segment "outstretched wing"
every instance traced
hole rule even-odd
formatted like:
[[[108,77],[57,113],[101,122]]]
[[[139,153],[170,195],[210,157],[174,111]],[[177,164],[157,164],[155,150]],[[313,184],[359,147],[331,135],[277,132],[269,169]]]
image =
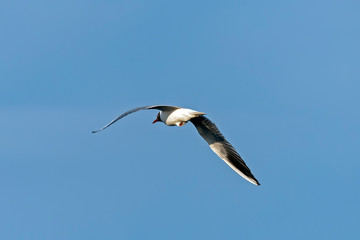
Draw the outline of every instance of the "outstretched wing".
[[[175,106],[157,105],[153,105],[151,106],[147,106],[135,108],[128,111],[122,114],[103,127],[97,130],[91,132],[94,133],[95,133],[103,130],[113,124],[117,121],[126,116],[132,113],[142,110],[153,109],[157,109],[163,111],[169,111],[174,110],[180,108]]]
[[[240,175],[250,182],[256,185],[261,185],[257,180],[252,174],[250,170],[231,144],[228,142],[219,130],[216,125],[207,118],[203,116],[199,116],[190,120],[194,125],[198,131],[200,135],[204,138],[214,152],[222,159],[235,171]]]

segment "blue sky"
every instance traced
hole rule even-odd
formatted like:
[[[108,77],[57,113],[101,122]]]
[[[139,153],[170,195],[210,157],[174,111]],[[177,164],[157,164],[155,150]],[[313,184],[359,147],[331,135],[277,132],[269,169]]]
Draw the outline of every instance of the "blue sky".
[[[360,5],[358,1],[176,1],[15,1],[4,1],[0,10],[1,45],[0,63],[0,121],[2,128],[0,142],[0,239],[256,239],[355,239],[360,237],[358,226],[360,213],[359,108]],[[262,185],[257,187],[241,178],[213,153],[190,123],[180,128],[151,123],[156,117],[157,111],[144,111],[128,116],[105,131],[95,135],[90,133],[121,113],[135,107],[153,104],[177,105],[206,112],[238,151]]]

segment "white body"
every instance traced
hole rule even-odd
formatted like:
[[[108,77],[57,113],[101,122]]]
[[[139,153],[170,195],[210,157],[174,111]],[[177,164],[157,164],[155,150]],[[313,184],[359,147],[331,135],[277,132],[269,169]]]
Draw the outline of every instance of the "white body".
[[[187,123],[190,119],[203,115],[205,115],[206,114],[202,112],[198,112],[194,110],[184,108],[180,108],[173,111],[161,111],[160,114],[160,118],[162,122],[169,126],[182,126]]]

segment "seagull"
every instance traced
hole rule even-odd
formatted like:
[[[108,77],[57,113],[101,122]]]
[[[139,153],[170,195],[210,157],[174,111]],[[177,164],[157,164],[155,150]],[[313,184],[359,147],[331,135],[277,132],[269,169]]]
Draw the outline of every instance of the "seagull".
[[[214,123],[204,116],[205,113],[196,111],[191,109],[183,108],[174,106],[160,105],[154,105],[150,106],[145,106],[132,109],[122,114],[103,127],[91,133],[95,133],[103,130],[129,114],[142,110],[156,109],[160,111],[153,123],[162,122],[169,126],[184,126],[189,121],[194,125],[199,133],[205,140],[209,144],[210,148],[236,172],[248,181],[256,185],[261,185],[253,175],[250,170],[235,149],[225,138]]]

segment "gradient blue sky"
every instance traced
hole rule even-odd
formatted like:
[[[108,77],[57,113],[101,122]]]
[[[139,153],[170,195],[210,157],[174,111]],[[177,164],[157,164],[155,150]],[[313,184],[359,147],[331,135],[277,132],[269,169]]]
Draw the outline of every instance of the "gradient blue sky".
[[[359,151],[360,28],[359,1],[148,1],[15,1],[3,1],[0,10],[0,82],[1,142],[0,155],[0,239],[50,239],[55,240],[110,239],[359,239],[360,172]],[[156,118],[157,111],[145,111],[129,116],[105,131],[95,135],[90,133],[121,113],[134,107],[153,104],[177,105],[206,112],[240,153],[262,185],[257,187],[241,178],[213,153],[190,123],[180,128],[150,123]]]

